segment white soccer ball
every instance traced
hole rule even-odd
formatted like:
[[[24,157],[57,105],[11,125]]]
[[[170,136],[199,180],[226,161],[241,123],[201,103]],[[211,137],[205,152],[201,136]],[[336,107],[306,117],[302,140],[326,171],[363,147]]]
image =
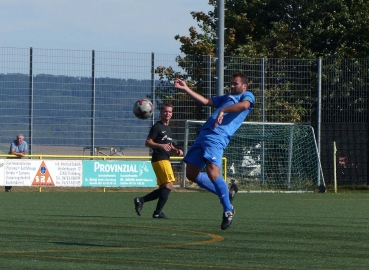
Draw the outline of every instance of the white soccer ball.
[[[136,101],[133,107],[133,112],[136,117],[143,120],[151,117],[153,113],[153,104],[147,99],[141,99],[137,101]]]

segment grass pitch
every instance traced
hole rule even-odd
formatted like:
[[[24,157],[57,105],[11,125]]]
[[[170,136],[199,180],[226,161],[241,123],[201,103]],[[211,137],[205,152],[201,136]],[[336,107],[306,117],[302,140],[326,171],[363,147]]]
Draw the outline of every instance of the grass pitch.
[[[236,212],[232,226],[226,232],[220,229],[222,210],[217,197],[212,194],[204,192],[172,192],[164,211],[172,219],[166,220],[151,218],[156,202],[145,203],[141,217],[137,216],[134,210],[133,198],[146,194],[141,192],[108,192],[20,192],[0,193],[0,269],[260,269],[367,269],[369,264],[369,194],[237,194],[234,203]]]

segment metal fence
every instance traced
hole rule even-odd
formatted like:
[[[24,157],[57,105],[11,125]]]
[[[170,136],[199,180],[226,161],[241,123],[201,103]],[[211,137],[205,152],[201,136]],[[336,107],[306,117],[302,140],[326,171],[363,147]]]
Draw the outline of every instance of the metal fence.
[[[183,56],[163,54],[36,49],[32,48],[0,48],[0,123],[2,128],[0,134],[0,153],[7,153],[11,142],[18,133],[23,133],[29,145],[29,152],[33,154],[61,154],[148,155],[149,150],[143,146],[149,129],[158,116],[157,109],[152,119],[143,121],[136,119],[132,113],[132,105],[137,99],[149,97],[158,109],[163,102],[170,102],[176,107],[172,123],[175,141],[180,145],[183,141],[184,119],[205,120],[211,112],[210,108],[201,108],[182,93],[174,89],[172,83],[175,77],[184,77],[193,89],[209,97],[215,94],[216,76],[215,58],[208,56]],[[339,184],[368,184],[368,118],[369,98],[368,93],[369,59],[258,59],[225,57],[225,93],[233,72],[247,72],[250,82],[250,89],[256,96],[255,109],[246,121],[269,122],[288,122],[309,124],[314,127],[319,145],[326,184],[333,182],[333,141],[337,142],[338,152]]]

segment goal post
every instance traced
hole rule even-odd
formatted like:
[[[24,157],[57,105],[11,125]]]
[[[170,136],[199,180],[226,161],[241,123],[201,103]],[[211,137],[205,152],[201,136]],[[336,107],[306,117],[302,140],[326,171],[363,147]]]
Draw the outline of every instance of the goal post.
[[[325,191],[325,186],[319,154],[313,128],[309,125],[286,123],[248,122],[244,122],[233,136],[223,155],[226,160],[227,167],[221,169],[227,171],[225,172],[227,184],[234,180],[237,183],[241,192],[294,192]],[[196,138],[198,132],[204,123],[204,121],[199,121],[187,120],[185,128],[184,148],[185,154]],[[191,182],[186,180],[184,184],[185,187],[191,186]]]

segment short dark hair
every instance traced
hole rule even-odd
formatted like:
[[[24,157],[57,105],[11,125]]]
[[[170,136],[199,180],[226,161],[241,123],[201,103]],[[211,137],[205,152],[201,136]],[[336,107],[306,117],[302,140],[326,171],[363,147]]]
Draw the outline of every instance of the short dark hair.
[[[242,83],[247,84],[248,84],[248,78],[246,74],[244,73],[236,73],[232,75],[232,78],[239,77],[241,78]]]
[[[173,111],[173,105],[168,103],[166,103],[162,105],[160,111],[163,111],[164,107],[171,107]]]

